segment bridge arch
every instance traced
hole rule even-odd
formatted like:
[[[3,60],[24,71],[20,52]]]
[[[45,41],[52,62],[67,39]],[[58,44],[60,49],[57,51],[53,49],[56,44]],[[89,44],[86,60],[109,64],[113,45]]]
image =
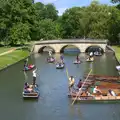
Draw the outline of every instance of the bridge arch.
[[[53,47],[49,46],[42,46],[38,49],[38,53],[43,53],[45,48],[47,48],[49,49],[45,51],[47,51],[51,50],[54,54],[55,53],[55,49]]]
[[[65,45],[60,48],[60,53],[63,53],[65,49],[66,48],[71,46],[71,48],[76,48],[77,52],[81,53],[79,52],[81,52],[80,48],[76,45],[68,44],[69,45]]]
[[[85,53],[98,51],[99,53],[100,51],[103,55],[104,51],[104,48],[100,47],[102,46],[96,45],[90,45],[86,47],[85,52]]]

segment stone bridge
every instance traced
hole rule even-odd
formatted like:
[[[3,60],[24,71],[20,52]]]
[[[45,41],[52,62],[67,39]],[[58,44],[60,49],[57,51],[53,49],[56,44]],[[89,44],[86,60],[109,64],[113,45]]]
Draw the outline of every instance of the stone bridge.
[[[83,40],[79,39],[79,40],[74,39],[72,40],[55,40],[43,41],[35,42],[34,46],[34,50],[33,52],[35,53],[42,52],[45,47],[49,47],[53,49],[55,53],[59,53],[63,51],[65,47],[70,46],[68,45],[72,45],[76,47],[81,51],[79,52],[84,52],[82,53],[86,52],[87,48],[91,47],[92,46],[96,46],[100,47],[103,51],[104,52],[106,51],[107,41],[108,40],[88,40],[84,39],[86,40],[82,39]]]

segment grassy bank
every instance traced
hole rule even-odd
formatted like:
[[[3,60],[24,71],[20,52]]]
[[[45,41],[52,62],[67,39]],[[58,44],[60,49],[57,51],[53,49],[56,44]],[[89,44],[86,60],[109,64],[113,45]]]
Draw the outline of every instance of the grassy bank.
[[[120,60],[120,46],[112,46],[112,47],[115,51],[116,58],[117,58],[119,62]]]
[[[0,47],[0,54],[9,50],[13,49],[13,47]]]
[[[0,69],[1,69],[9,65],[16,63],[16,62],[21,60],[22,59],[23,59],[29,55],[29,54],[28,50],[24,50],[20,49],[18,50],[16,50],[11,53],[1,56],[0,57]]]

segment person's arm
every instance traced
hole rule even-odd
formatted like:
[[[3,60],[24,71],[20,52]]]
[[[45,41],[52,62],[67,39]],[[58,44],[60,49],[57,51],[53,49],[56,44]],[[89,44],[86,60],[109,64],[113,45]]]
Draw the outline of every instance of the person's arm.
[[[100,89],[96,89],[101,93],[102,93]]]
[[[36,69],[32,72],[36,72],[37,68]]]

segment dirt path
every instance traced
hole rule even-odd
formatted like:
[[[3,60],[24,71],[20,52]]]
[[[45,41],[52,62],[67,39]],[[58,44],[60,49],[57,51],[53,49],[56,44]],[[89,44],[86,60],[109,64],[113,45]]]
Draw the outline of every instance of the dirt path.
[[[12,49],[7,51],[0,54],[0,56],[2,56],[12,52],[16,50],[16,48],[14,48]]]

